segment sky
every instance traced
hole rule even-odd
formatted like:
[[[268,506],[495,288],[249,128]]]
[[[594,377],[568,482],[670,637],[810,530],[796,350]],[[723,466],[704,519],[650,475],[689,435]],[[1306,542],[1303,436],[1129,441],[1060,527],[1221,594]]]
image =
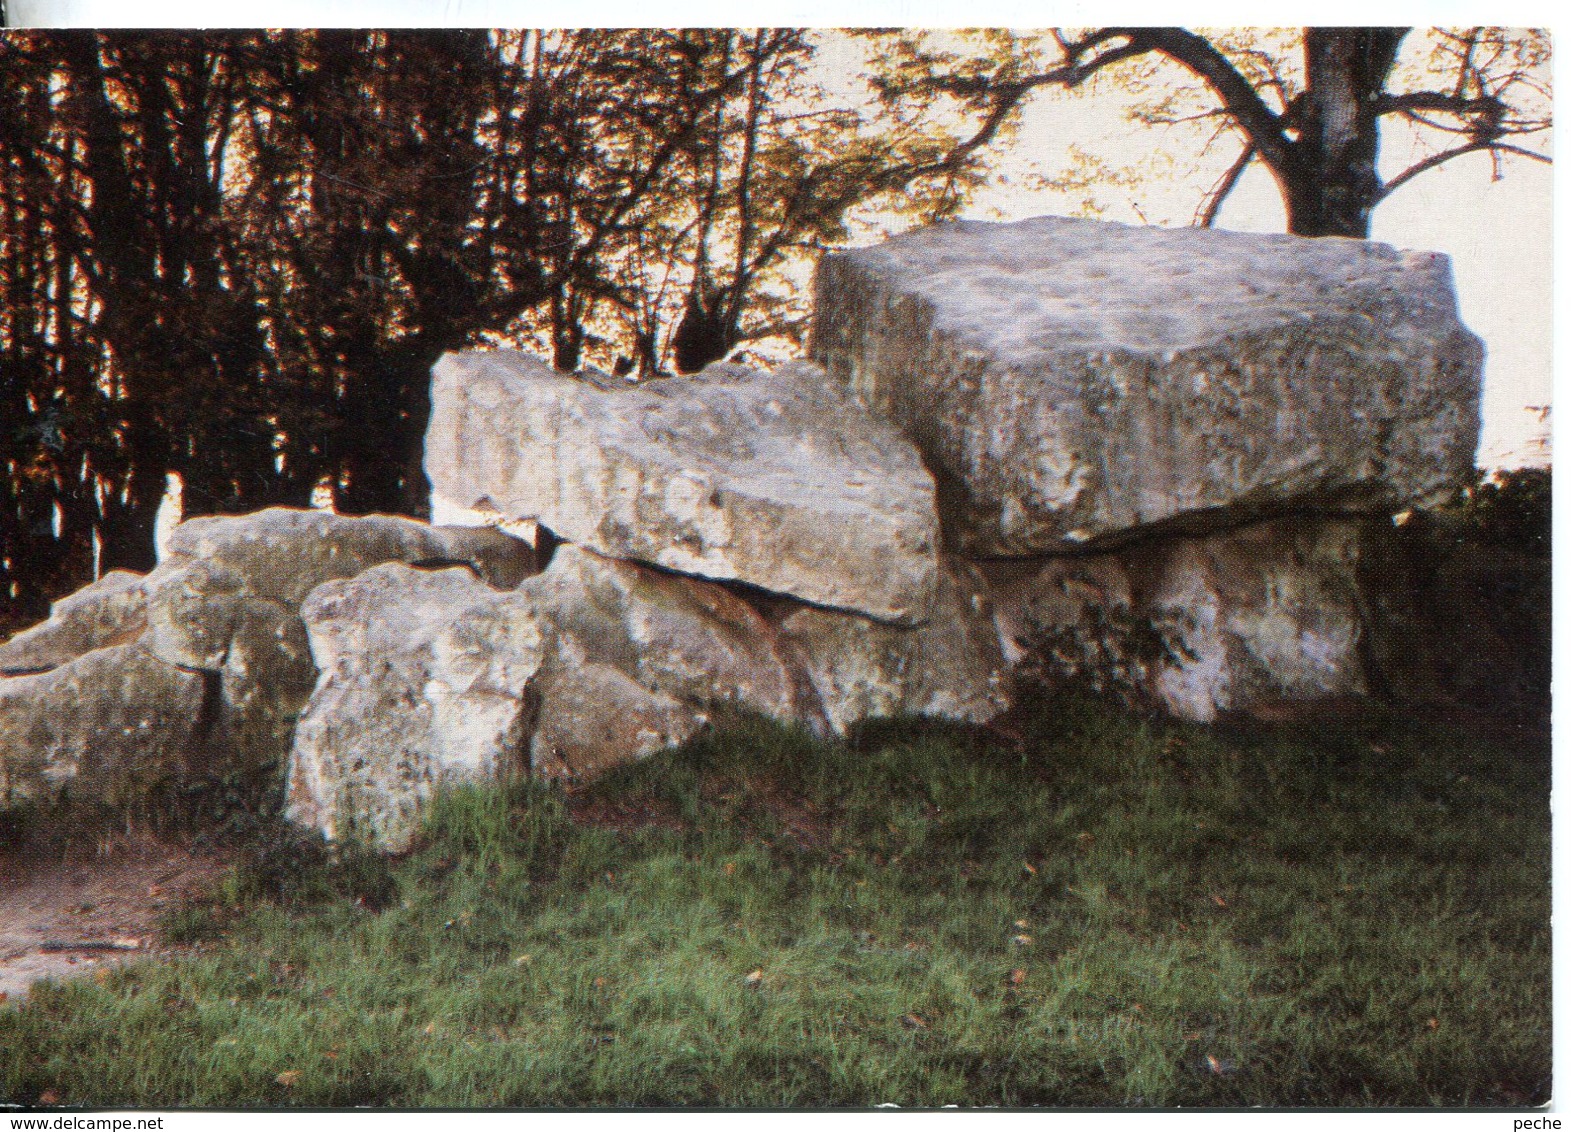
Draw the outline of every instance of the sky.
[[[1490,159],[1482,154],[1461,158],[1417,178],[1376,211],[1372,237],[1404,248],[1443,252],[1451,257],[1463,319],[1487,344],[1480,464],[1485,467],[1548,463],[1552,391],[1552,212],[1555,180],[1552,168],[1516,158],[1508,163],[1504,179],[1492,181]],[[3,0],[12,24],[43,26],[590,26],[734,24],[742,9],[728,5],[597,0],[228,0],[221,6],[202,0]],[[1185,4],[1179,13],[1147,4],[1028,4],[1010,0],[970,0],[963,6],[935,0],[764,0],[746,6],[749,22],[814,26],[992,25],[1005,26],[1074,25],[1112,21],[1156,23],[1194,15],[1189,24],[1258,24],[1260,8],[1225,3]],[[1162,140],[1155,132],[1127,122],[1116,97],[1038,97],[1028,108],[1019,136],[1001,154],[999,165],[1011,181],[983,192],[965,215],[979,219],[1015,219],[1077,210],[1079,196],[1024,186],[1031,172],[1053,172],[1071,141],[1118,166]],[[1294,13],[1288,5],[1273,5],[1272,24],[1372,22],[1544,24],[1545,6],[1504,0],[1482,13],[1476,4],[1352,4],[1334,0]],[[1129,190],[1102,190],[1103,218],[1127,222],[1184,223],[1205,185],[1188,179],[1154,177]],[[1245,231],[1281,232],[1284,226],[1280,199],[1268,174],[1257,165],[1231,196],[1218,226]],[[1388,129],[1383,150],[1388,178],[1410,161],[1409,140]]]

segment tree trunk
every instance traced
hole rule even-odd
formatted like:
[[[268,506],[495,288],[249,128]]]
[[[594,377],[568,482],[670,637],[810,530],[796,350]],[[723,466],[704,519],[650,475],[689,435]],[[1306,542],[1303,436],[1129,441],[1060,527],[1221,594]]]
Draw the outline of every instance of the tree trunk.
[[[1298,136],[1292,146],[1292,159],[1282,178],[1290,233],[1306,236],[1368,237],[1371,211],[1379,199],[1382,183],[1377,166],[1379,139],[1377,104],[1407,28],[1309,28],[1305,29],[1306,89],[1299,104]]]

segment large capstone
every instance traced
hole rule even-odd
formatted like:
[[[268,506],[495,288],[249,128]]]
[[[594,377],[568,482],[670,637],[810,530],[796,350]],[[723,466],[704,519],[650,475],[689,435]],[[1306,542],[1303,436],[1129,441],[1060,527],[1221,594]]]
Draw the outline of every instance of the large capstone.
[[[742,582],[817,604],[906,625],[929,616],[937,587],[935,488],[916,451],[895,429],[828,385],[818,368],[799,362],[767,374],[729,365],[711,366],[695,376],[633,386],[564,375],[517,351],[446,354],[435,367],[425,467],[433,486],[433,511],[473,510],[541,523],[561,538],[609,557],[638,560],[696,576]]]
[[[1460,323],[1447,258],[1363,241],[1136,227],[1044,216],[1014,224],[955,221],[915,231],[869,248],[826,256],[817,271],[812,353],[833,378],[913,438],[937,478],[944,531],[952,547],[977,556],[1021,556],[1116,543],[1152,533],[1199,533],[1278,512],[1394,509],[1436,497],[1469,477],[1478,438],[1482,343]]]

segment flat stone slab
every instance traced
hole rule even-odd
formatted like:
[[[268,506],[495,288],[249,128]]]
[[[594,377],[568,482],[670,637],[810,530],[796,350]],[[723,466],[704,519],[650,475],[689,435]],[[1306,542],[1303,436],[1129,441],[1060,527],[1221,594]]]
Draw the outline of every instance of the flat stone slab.
[[[1020,556],[1115,543],[1158,532],[1196,534],[1254,517],[1295,510],[1393,510],[1432,498],[1467,478],[1478,440],[1483,345],[1459,320],[1448,258],[1364,241],[1130,226],[1042,216],[1017,223],[950,222],[910,232],[873,247],[826,256],[817,271],[812,353],[833,379],[904,430],[937,476],[946,541],[966,554]]]
[[[425,467],[433,486],[433,507],[471,509],[541,523],[563,539],[610,557],[636,560],[711,579],[740,581],[810,602],[902,624],[916,624],[930,615],[937,588],[937,520],[933,482],[916,451],[897,431],[828,383],[816,367],[796,362],[769,374],[720,364],[693,376],[626,387],[557,373],[526,353],[502,350],[447,354],[435,365]]]

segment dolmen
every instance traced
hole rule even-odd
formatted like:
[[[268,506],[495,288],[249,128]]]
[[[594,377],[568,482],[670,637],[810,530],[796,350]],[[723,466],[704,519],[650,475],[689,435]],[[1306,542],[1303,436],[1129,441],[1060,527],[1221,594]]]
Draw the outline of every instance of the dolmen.
[[[1207,722],[1227,713],[1360,697],[1401,684],[1410,612],[1380,569],[1393,513],[1439,501],[1471,478],[1478,433],[1483,345],[1460,322],[1446,258],[1360,241],[1146,228],[1046,217],[1013,224],[948,222],[824,259],[818,268],[809,358],[766,372],[720,363],[692,376],[632,383],[594,372],[562,374],[518,350],[448,353],[435,366],[425,460],[433,515],[470,526],[280,510],[182,523],[163,562],[144,578],[117,571],[56,604],[49,620],[0,645],[0,805],[75,795],[113,804],[157,783],[228,774],[276,782],[295,822],[395,852],[409,847],[430,796],[444,785],[530,775],[582,779],[690,739],[726,710],[741,708],[830,736],[870,717],[920,713],[984,724],[1043,681],[1079,680],[1180,718]]]

